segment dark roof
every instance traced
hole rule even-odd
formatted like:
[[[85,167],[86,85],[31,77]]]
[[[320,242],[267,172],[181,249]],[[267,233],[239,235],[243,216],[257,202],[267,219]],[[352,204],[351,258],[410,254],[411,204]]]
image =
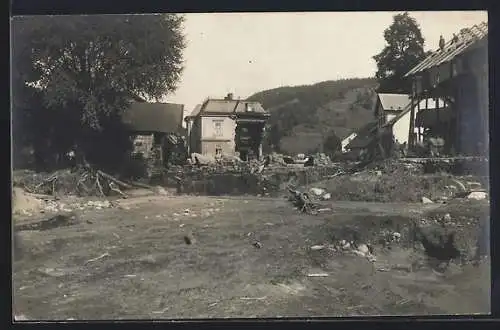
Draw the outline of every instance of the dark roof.
[[[189,117],[194,117],[199,115],[210,114],[216,115],[218,114],[222,115],[241,114],[253,114],[269,116],[268,112],[262,107],[262,106],[259,102],[242,100],[214,99],[208,99],[201,105],[196,106],[192,112]]]
[[[443,49],[439,49],[433,52],[421,62],[404,75],[405,77],[413,75],[452,60],[457,56],[465,52],[476,43],[488,37],[488,25],[485,21],[480,24],[472,26],[471,28],[462,29],[457,36],[458,40],[454,42],[452,38],[444,45]]]
[[[345,147],[349,149],[356,148],[364,148],[369,145],[369,143],[373,140],[374,136],[373,134],[379,124],[375,121],[367,124],[358,130],[357,135],[357,136]]]
[[[162,103],[132,102],[129,108],[124,111],[122,118],[124,123],[129,125],[132,130],[138,132],[178,133],[181,132],[184,106],[183,104]]]

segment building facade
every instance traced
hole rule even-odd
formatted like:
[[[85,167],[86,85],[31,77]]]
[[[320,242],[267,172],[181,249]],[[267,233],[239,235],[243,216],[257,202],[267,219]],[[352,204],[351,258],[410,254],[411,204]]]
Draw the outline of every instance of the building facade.
[[[256,102],[241,100],[235,100],[230,93],[225,99],[208,99],[202,104],[196,107],[191,114],[185,118],[187,129],[188,152],[212,156],[223,155],[238,155],[243,159],[247,159],[251,153],[259,159],[262,155],[262,141],[265,124],[269,116],[268,112],[264,110],[260,103]]]

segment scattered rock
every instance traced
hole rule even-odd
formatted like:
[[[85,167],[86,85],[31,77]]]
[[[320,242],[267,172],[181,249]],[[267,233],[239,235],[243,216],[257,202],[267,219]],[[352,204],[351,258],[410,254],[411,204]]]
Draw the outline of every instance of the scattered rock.
[[[469,199],[478,200],[482,200],[487,199],[488,196],[487,193],[483,192],[476,191],[472,192],[466,197]]]
[[[154,189],[154,192],[159,195],[165,196],[169,194],[168,193],[164,188],[160,186],[156,186]]]
[[[323,245],[313,245],[315,246],[311,246],[310,249],[314,251],[319,250],[321,250],[325,248],[325,246]]]
[[[330,275],[326,273],[311,273],[306,275],[309,277],[327,277]]]
[[[393,233],[392,234],[392,240],[398,242],[401,238],[401,234],[399,232],[395,232]]]
[[[365,255],[368,255],[366,254],[370,253],[370,251],[369,247],[365,244],[360,244],[357,249],[357,250]]]
[[[257,241],[256,240],[253,244],[253,246],[260,249],[260,247],[261,249],[263,245],[261,245],[263,244]]]
[[[326,191],[324,189],[320,188],[314,188],[314,187],[310,189],[310,192],[315,195],[317,196],[321,196],[325,194]]]
[[[322,196],[322,200],[330,200],[332,196],[331,197],[331,193],[327,193]]]
[[[433,201],[426,197],[422,197],[422,203],[425,204],[429,204],[434,203]]]

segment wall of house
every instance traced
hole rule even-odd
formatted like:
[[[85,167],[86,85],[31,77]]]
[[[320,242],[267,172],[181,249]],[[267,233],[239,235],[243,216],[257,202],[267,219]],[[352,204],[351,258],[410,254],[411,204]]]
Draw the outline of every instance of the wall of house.
[[[196,117],[191,121],[190,125],[189,146],[189,152],[192,153],[201,153],[201,134],[202,122],[200,117]]]
[[[226,116],[221,116],[217,117],[213,116],[201,117],[201,154],[214,155],[217,147],[221,148],[223,153],[226,154],[231,155],[235,153],[235,136],[236,122],[232,119]],[[221,122],[221,128],[218,133],[215,122]]]
[[[145,158],[148,158],[151,154],[151,149],[153,145],[154,139],[154,135],[152,134],[140,134],[133,136],[133,153],[142,153]]]
[[[409,111],[402,116],[393,124],[392,129],[393,136],[396,142],[400,144],[407,143],[408,143],[409,132],[410,128],[410,111]],[[418,127],[414,127],[414,133],[418,133]],[[417,108],[416,110],[415,108],[415,117],[418,112]],[[417,138],[418,140],[418,135]]]

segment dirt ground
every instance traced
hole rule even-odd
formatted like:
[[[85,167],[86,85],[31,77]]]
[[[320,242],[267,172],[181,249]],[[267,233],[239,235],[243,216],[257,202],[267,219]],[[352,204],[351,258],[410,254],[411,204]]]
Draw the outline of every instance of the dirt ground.
[[[422,221],[448,212],[453,219],[475,219],[483,206],[480,201],[461,202],[456,205],[394,203],[326,202],[331,210],[317,215],[306,215],[294,210],[285,199],[145,196],[118,201],[120,206],[107,209],[74,211],[72,220],[44,230],[23,230],[18,232],[21,239],[22,253],[13,263],[14,311],[36,320],[141,319],[328,316],[376,315],[451,314],[490,313],[490,266],[488,258],[478,263],[453,264],[442,274],[430,268],[420,247],[411,248],[408,228],[411,220]],[[324,249],[310,249],[315,245],[327,244],[340,239],[351,239],[350,235],[373,245],[376,261],[356,255]],[[478,230],[478,221],[461,222],[462,237],[470,237],[470,245],[465,241],[465,248],[472,250]],[[381,247],[377,240],[384,231],[400,232],[402,241],[390,249]],[[16,219],[15,226],[24,226],[29,220]],[[191,244],[186,243],[185,236],[191,237]]]

